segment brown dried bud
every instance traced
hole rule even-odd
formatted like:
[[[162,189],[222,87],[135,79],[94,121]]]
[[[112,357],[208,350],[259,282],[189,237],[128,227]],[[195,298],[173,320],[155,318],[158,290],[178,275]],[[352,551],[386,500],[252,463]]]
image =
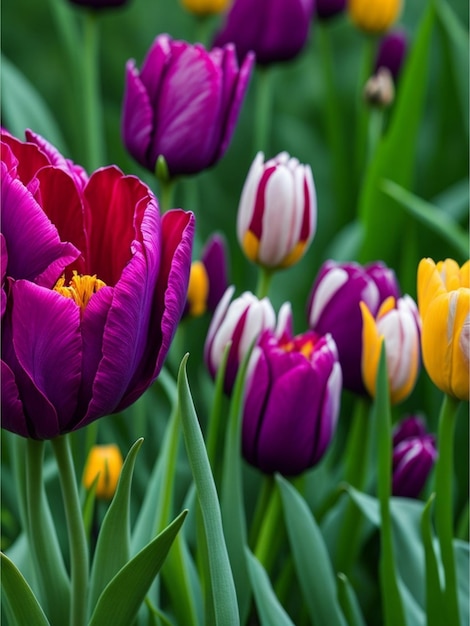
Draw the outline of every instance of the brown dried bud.
[[[364,98],[367,103],[372,106],[387,107],[393,102],[395,93],[393,77],[390,71],[386,68],[380,67],[376,73],[368,80],[364,88]]]

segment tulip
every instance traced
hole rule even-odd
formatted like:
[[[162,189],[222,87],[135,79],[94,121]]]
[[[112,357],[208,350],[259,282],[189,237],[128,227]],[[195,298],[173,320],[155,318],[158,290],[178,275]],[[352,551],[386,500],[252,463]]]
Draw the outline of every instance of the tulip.
[[[348,5],[349,14],[354,24],[360,29],[368,33],[381,33],[389,29],[396,21],[400,14],[402,6],[402,0],[349,0]]]
[[[230,394],[239,368],[254,340],[258,338],[261,332],[266,329],[274,329],[276,322],[275,312],[270,302],[266,297],[260,300],[250,292],[245,292],[231,302],[235,287],[230,286],[226,291],[215,312],[209,328],[204,348],[204,358],[210,374],[214,379],[221,364],[225,348],[229,341],[233,342],[229,351],[224,383],[224,388],[227,394]]]
[[[396,83],[405,59],[408,44],[406,34],[402,31],[395,31],[387,34],[381,39],[375,62],[375,74],[382,68],[386,68],[391,74],[395,83]]]
[[[343,373],[344,387],[358,394],[366,394],[361,372],[362,352],[362,317],[359,304],[363,300],[374,316],[382,303],[388,296],[399,297],[399,288],[394,272],[379,261],[363,267],[356,263],[337,263],[333,261],[327,261],[321,267],[309,297],[307,310],[309,327],[320,335],[330,333],[335,341]]]
[[[431,258],[425,258],[419,263],[417,283],[419,311],[422,319],[422,332],[421,341],[424,366],[433,383],[448,395],[461,400],[469,400],[470,312],[470,260],[461,267],[452,259],[447,259],[436,264]]]
[[[411,392],[415,384],[419,372],[420,360],[420,321],[416,304],[410,296],[406,295],[396,300],[391,296],[383,302],[375,317],[364,302],[360,303],[363,320],[363,339],[362,372],[364,383],[370,395],[375,397],[376,385],[376,380],[382,341],[385,341],[386,358],[391,402],[395,404],[405,399]]]
[[[320,336],[312,331],[294,337],[286,331],[281,338],[271,330],[265,330],[253,351],[249,365],[244,403],[242,426],[242,447],[244,458],[251,464],[266,473],[280,472],[285,475],[297,475],[317,464],[324,454],[333,437],[338,419],[342,382],[341,370],[334,341],[330,335]]]
[[[211,236],[204,247],[201,256],[201,260],[194,261],[191,266],[190,276],[185,314],[195,317],[201,315],[207,310],[214,312],[218,304],[225,292],[228,286],[228,277],[226,244],[224,238],[220,235],[216,234]]]
[[[181,0],[182,5],[189,11],[194,13],[200,16],[204,16],[212,14],[216,14],[221,12],[225,10],[228,6],[230,0]]]
[[[341,13],[346,9],[347,0],[316,0],[315,7],[315,11],[316,17],[320,20],[328,20]]]
[[[115,492],[118,483],[123,461],[122,455],[118,446],[114,444],[108,445],[96,445],[91,449],[86,462],[82,481],[85,488],[90,489],[94,481],[98,478],[96,485],[96,497],[100,499],[108,500],[112,498]]]
[[[231,42],[235,45],[239,61],[243,60],[251,50],[255,53],[257,63],[264,65],[280,61],[287,61],[297,56],[304,46],[307,40],[314,3],[313,0],[257,0],[256,5],[250,0],[234,0],[222,30],[216,36],[214,45],[221,46]]]
[[[90,176],[65,159],[45,140],[28,131],[26,143],[2,133],[2,232],[8,252],[5,283],[7,299],[2,328],[2,427],[28,438],[49,439],[87,425],[98,418],[124,409],[137,399],[155,379],[161,368],[184,307],[188,283],[194,222],[193,215],[177,209],[160,218],[157,201],[147,186],[134,176],[126,176],[115,166],[99,169]]]
[[[392,462],[393,466],[392,487],[392,494],[396,496],[417,498],[424,486],[437,457],[437,453],[434,436],[427,433],[423,421],[418,417],[409,417],[401,421],[396,428],[393,435],[393,449]]]
[[[172,40],[168,35],[160,35],[155,40],[147,55],[140,72],[136,68],[134,60],[127,61],[126,70],[126,82],[122,121],[122,134],[124,143],[130,154],[142,165],[154,173],[158,157],[164,156],[170,177],[197,173],[215,164],[225,153],[230,142],[250,77],[253,59],[249,54],[239,69],[233,45],[206,51],[201,44],[191,45],[183,41]]]
[[[264,155],[260,151],[253,162],[242,190],[237,219],[237,233],[240,244],[249,260],[270,269],[278,269],[287,267],[295,263],[301,258],[311,242],[316,230],[316,196],[313,178],[310,166],[301,164],[284,152],[264,163]]]

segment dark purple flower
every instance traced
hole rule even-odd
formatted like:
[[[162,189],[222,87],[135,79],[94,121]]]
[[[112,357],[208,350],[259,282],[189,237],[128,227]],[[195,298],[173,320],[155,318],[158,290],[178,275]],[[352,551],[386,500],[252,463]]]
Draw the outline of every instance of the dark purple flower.
[[[208,240],[201,253],[201,259],[192,262],[188,291],[187,301],[184,315],[197,316],[201,315],[207,311],[214,312],[219,302],[222,298],[228,286],[228,276],[226,242],[223,236],[219,234],[214,234]]]
[[[215,164],[225,153],[230,142],[251,74],[253,58],[250,54],[239,69],[234,48],[230,45],[207,52],[201,44],[191,45],[183,41],[174,41],[167,35],[160,35],[155,40],[139,72],[133,59],[127,62],[126,69],[126,82],[122,121],[122,134],[124,143],[130,154],[142,165],[154,173],[157,160],[160,155],[164,156],[171,177],[197,173]]]
[[[437,453],[434,435],[426,433],[424,422],[421,418],[413,416],[405,419],[396,427],[393,437],[393,450],[392,463],[393,467],[392,486],[392,494],[396,496],[418,498],[424,486],[437,457]]]
[[[359,303],[363,300],[374,317],[383,301],[389,296],[398,298],[400,293],[394,272],[382,263],[378,262],[363,266],[353,262],[347,263],[337,263],[333,261],[326,261],[320,269],[309,297],[307,311],[309,327],[320,335],[330,333],[335,340],[343,373],[344,387],[356,393],[365,394],[365,389],[361,374],[362,344],[362,317]]]
[[[326,20],[331,18],[341,13],[345,10],[347,4],[347,0],[316,0],[315,10],[317,18],[321,20]]]
[[[376,59],[374,73],[377,73],[380,68],[385,68],[389,70],[395,83],[396,83],[405,58],[408,44],[407,35],[402,31],[396,31],[388,33],[381,39]]]
[[[89,7],[93,9],[98,10],[110,8],[117,7],[127,4],[128,0],[69,0],[72,4]]]
[[[270,330],[265,330],[253,350],[248,369],[242,426],[242,443],[243,455],[248,462],[266,473],[280,472],[285,475],[297,475],[319,463],[335,432],[339,411],[342,382],[341,370],[334,341],[330,335],[320,336],[312,331],[294,337],[287,331],[280,337]]]
[[[231,42],[235,45],[239,61],[243,60],[250,51],[255,52],[257,64],[265,64],[292,59],[301,51],[305,44],[309,33],[310,24],[314,6],[314,0],[256,0],[256,4],[251,0],[235,0],[229,12],[224,26],[215,38],[214,45],[221,46]]]
[[[99,169],[88,178],[83,170],[64,158],[46,141],[28,131],[26,143],[2,133],[2,234],[6,246],[2,250],[2,272],[5,276],[6,309],[2,321],[2,427],[25,437],[48,439],[85,426],[99,417],[124,409],[137,399],[155,379],[161,368],[184,307],[188,281],[194,225],[193,216],[180,210],[170,211],[161,218],[155,196],[137,177],[124,175],[116,166]]]

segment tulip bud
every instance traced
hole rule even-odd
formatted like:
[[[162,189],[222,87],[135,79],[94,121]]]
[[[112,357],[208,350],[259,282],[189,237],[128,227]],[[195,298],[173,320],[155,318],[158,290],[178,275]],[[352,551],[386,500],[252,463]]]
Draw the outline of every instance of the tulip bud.
[[[280,472],[285,475],[297,475],[319,463],[333,437],[338,419],[342,384],[342,375],[335,344],[330,334],[322,337],[311,331],[295,337],[286,331],[281,338],[270,330],[266,330],[255,347],[250,360],[246,384],[242,426],[242,448],[244,457],[248,462],[266,473]]]
[[[315,9],[316,17],[320,20],[328,20],[341,13],[345,10],[347,4],[347,0],[316,0]]]
[[[204,348],[204,359],[210,374],[214,379],[221,363],[224,351],[228,341],[233,342],[229,351],[225,376],[224,387],[226,393],[230,394],[240,365],[255,339],[266,329],[274,329],[276,321],[275,311],[267,297],[260,300],[250,292],[246,292],[231,302],[235,287],[231,286],[227,289],[216,310],[210,325]]]
[[[420,321],[417,308],[411,297],[406,295],[396,301],[392,296],[383,302],[375,318],[364,302],[360,303],[363,320],[363,333],[362,376],[366,387],[370,395],[374,397],[376,390],[376,380],[382,341],[385,343],[388,377],[389,381],[391,402],[395,404],[405,399],[411,392],[415,384],[419,372],[420,358]]]
[[[435,385],[445,393],[462,400],[469,400],[470,318],[470,260],[461,267],[451,258],[436,264],[431,258],[421,259],[418,269],[418,299],[419,309],[422,319],[422,330],[421,341],[424,365],[428,374]]]
[[[252,164],[243,188],[238,210],[237,225],[238,239],[248,259],[269,269],[278,269],[288,267],[296,262],[302,257],[313,237],[316,229],[316,194],[310,166],[301,164],[284,152],[264,163],[264,154],[259,152]]]
[[[393,467],[392,478],[392,494],[396,496],[417,498],[422,490],[437,457],[435,438],[432,434],[427,434],[423,420],[414,416],[405,419],[396,426],[393,436],[393,448],[392,463]]]
[[[202,315],[207,310],[213,312],[226,290],[228,285],[227,272],[227,256],[225,239],[220,235],[214,234],[208,240],[201,254],[201,260],[192,262],[189,282],[186,307],[184,314],[196,317]]]
[[[380,33],[389,29],[395,22],[398,18],[402,7],[402,0],[349,0],[348,5],[349,14],[354,24],[360,29],[368,33]]]
[[[313,0],[279,0],[275,3],[271,0],[244,0],[234,0],[222,30],[217,35],[214,42],[214,46],[222,46],[230,42],[235,45],[240,63],[249,51],[253,51],[256,56],[256,62],[260,64],[267,64],[292,59],[301,51],[307,41],[314,4]]]
[[[406,34],[402,31],[395,31],[387,34],[381,39],[375,63],[375,74],[381,68],[385,68],[391,73],[394,83],[396,83],[406,55],[407,47],[407,39]]]
[[[389,106],[394,100],[395,91],[392,76],[390,72],[387,68],[380,68],[377,73],[368,80],[364,88],[364,98],[367,103],[372,106],[385,107]]]
[[[86,489],[90,489],[97,476],[99,475],[96,487],[96,497],[100,499],[104,499],[108,500],[112,498],[115,492],[123,463],[123,459],[120,450],[117,445],[113,444],[107,445],[96,445],[90,450],[85,467],[83,478],[83,484]]]
[[[200,16],[204,16],[212,14],[216,14],[224,11],[228,7],[230,0],[181,0],[182,5],[189,11],[194,13]]]
[[[309,297],[307,311],[309,327],[320,335],[330,333],[335,341],[343,373],[344,387],[351,391],[361,394],[366,393],[361,374],[362,350],[362,317],[359,304],[363,300],[374,315],[383,301],[389,296],[399,297],[399,287],[394,272],[379,261],[363,267],[356,263],[337,263],[333,261],[327,261],[321,267]]]

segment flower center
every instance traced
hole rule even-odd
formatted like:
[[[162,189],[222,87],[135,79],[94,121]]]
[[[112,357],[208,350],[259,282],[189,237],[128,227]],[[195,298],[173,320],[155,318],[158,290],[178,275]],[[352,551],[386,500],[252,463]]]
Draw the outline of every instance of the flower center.
[[[76,304],[80,307],[83,312],[93,294],[106,285],[103,281],[97,278],[96,275],[79,275],[74,269],[73,274],[68,286],[65,286],[65,276],[63,275],[58,279],[53,289],[65,297],[73,299]]]
[[[310,338],[296,337],[291,340],[287,342],[280,344],[280,347],[286,352],[297,352],[301,354],[308,360],[310,360],[315,347],[314,341]]]

